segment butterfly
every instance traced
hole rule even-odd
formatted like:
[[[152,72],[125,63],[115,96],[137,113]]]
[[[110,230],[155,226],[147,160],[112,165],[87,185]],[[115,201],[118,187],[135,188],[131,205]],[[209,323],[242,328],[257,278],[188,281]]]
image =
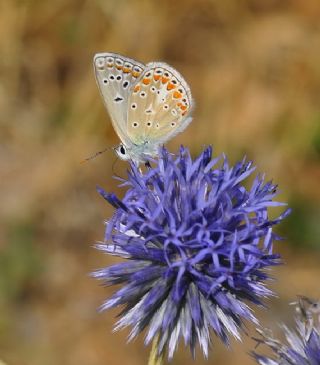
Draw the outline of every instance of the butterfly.
[[[179,72],[165,63],[159,62],[152,62],[145,65],[132,59],[113,53],[99,53],[94,56],[94,68],[96,80],[105,105],[110,115],[113,126],[121,141],[120,145],[114,149],[116,153],[122,160],[131,160],[137,164],[145,161],[150,157],[157,155],[159,146],[163,144],[185,129],[192,120],[191,114],[193,103],[190,88]]]

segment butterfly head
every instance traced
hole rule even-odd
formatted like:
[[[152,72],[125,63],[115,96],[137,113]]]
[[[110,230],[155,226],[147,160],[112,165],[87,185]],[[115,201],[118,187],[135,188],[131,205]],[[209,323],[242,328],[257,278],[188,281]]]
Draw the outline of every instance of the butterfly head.
[[[151,145],[146,140],[145,142],[139,145],[133,145],[129,147],[122,144],[114,148],[114,150],[117,156],[121,159],[127,161],[127,160],[131,160],[135,165],[139,166],[139,164],[148,161],[151,157],[156,155],[158,150],[158,145],[149,146]]]

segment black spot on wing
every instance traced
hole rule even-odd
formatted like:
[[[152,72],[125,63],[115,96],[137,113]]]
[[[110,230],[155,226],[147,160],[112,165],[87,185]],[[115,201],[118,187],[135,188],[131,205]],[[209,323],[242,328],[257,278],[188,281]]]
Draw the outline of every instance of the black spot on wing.
[[[123,97],[119,96],[116,96],[114,99],[114,101],[118,103],[123,101],[124,100]]]

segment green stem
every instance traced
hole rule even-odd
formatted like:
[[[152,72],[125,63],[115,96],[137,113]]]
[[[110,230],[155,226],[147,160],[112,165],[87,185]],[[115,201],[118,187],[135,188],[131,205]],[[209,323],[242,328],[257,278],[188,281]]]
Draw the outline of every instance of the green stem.
[[[158,351],[158,349],[159,335],[156,335],[153,340],[152,345],[151,351],[149,356],[148,365],[163,365],[164,357],[164,350],[159,356]]]

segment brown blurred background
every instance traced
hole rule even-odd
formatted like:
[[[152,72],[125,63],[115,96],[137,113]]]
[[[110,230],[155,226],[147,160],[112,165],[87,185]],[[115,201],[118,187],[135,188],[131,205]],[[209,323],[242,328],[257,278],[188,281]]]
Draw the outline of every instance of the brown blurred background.
[[[96,184],[123,195],[112,178],[114,154],[110,151],[86,164],[79,164],[82,159],[107,146],[115,146],[118,142],[95,84],[92,63],[94,53],[104,51],[117,52],[144,62],[162,60],[176,67],[190,83],[196,103],[193,122],[186,131],[168,144],[174,152],[182,142],[196,155],[204,145],[213,144],[217,153],[225,152],[233,163],[245,154],[281,186],[281,201],[288,201],[294,213],[277,231],[288,238],[276,245],[276,251],[282,253],[286,265],[272,271],[277,280],[272,286],[281,298],[267,301],[271,310],[257,312],[263,323],[275,328],[280,319],[290,322],[291,312],[286,305],[298,293],[320,298],[319,281],[320,123],[320,4],[318,0],[176,0],[147,1],[131,0],[1,0],[0,5],[0,185],[1,189],[0,222],[0,358],[10,365],[135,365],[146,364],[149,350],[144,348],[141,339],[126,345],[127,332],[111,334],[117,311],[100,314],[95,310],[112,291],[101,287],[87,275],[92,270],[111,263],[112,259],[94,250],[91,245],[104,237],[103,221],[113,212],[95,191]],[[216,340],[209,362],[205,362],[199,351],[196,364],[254,364],[246,352],[253,348],[253,343],[235,344],[228,352]],[[172,364],[192,364],[189,354],[182,345]],[[115,173],[125,176],[126,163],[118,162],[114,168]]]

